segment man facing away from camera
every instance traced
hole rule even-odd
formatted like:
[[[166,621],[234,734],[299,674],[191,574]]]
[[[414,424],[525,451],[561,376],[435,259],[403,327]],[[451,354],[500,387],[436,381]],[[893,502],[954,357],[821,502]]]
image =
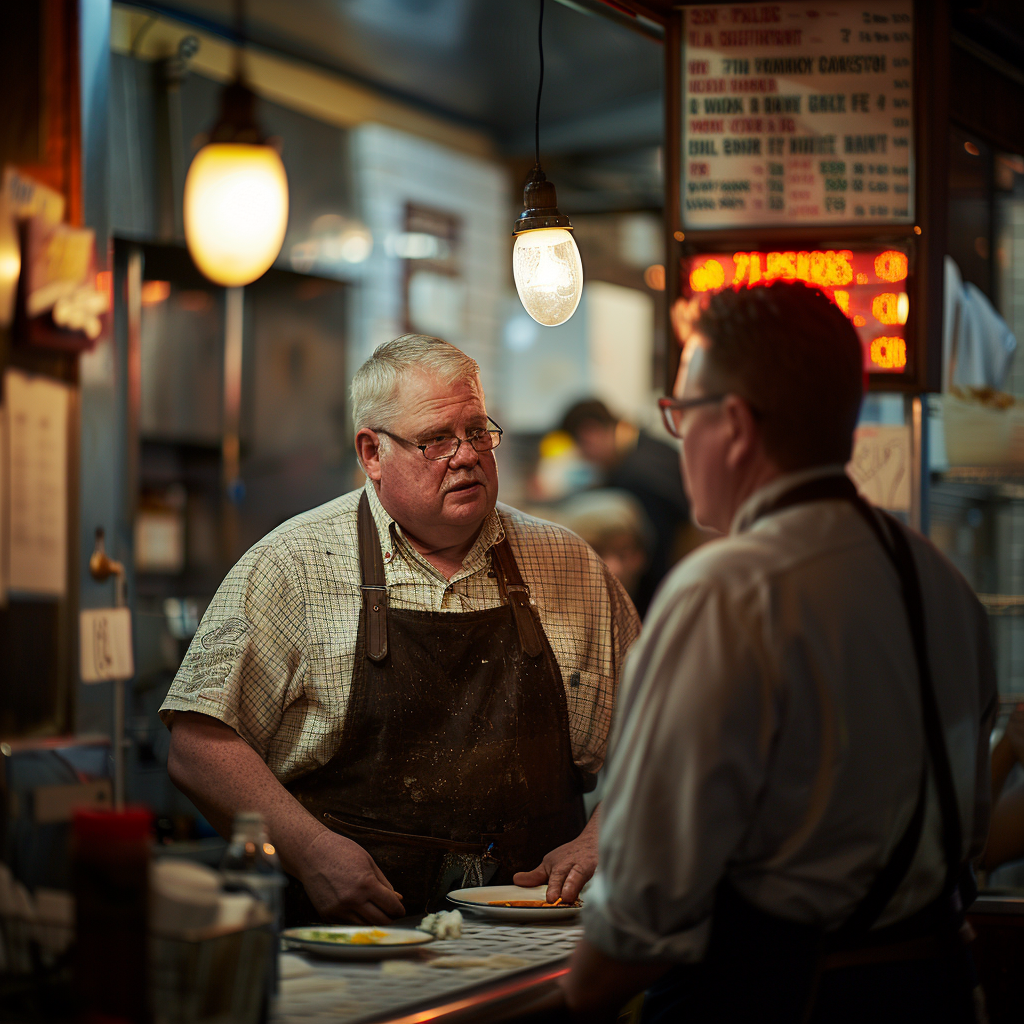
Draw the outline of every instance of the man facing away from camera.
[[[684,475],[696,522],[721,534],[674,570],[653,603],[643,634],[627,665],[616,713],[601,826],[599,867],[584,910],[585,934],[562,986],[567,1003],[582,1019],[614,1019],[615,1008],[646,987],[643,1021],[973,1021],[973,970],[961,933],[963,901],[973,898],[968,864],[984,847],[989,814],[989,736],[995,708],[995,682],[985,614],[967,583],[927,540],[862,501],[844,472],[862,397],[862,348],[851,323],[822,293],[801,284],[778,284],[712,296],[699,313],[673,312],[687,334],[674,397],[660,400],[669,430],[680,440]]]

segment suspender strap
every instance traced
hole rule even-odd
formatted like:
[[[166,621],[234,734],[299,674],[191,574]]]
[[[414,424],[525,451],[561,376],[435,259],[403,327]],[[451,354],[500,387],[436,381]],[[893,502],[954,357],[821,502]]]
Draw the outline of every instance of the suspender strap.
[[[386,657],[388,649],[387,638],[387,619],[388,597],[378,531],[373,519],[365,490],[359,501],[357,518],[359,551],[361,571],[361,588],[363,600],[364,632],[367,656],[372,660],[381,661]]]
[[[388,597],[379,537],[365,491],[359,501],[357,520],[363,602],[364,630],[367,656],[372,660],[381,661],[386,657],[388,650],[387,623]],[[529,657],[538,657],[544,649],[538,621],[530,606],[529,587],[525,584],[507,539],[503,539],[492,547],[492,562],[501,593],[511,608],[522,648]]]
[[[522,648],[527,655],[534,658],[539,656],[543,650],[543,643],[537,619],[531,608],[529,587],[525,584],[506,536],[500,541],[492,546],[492,562],[500,589],[512,610]]]
[[[928,655],[923,602],[918,574],[909,542],[900,524],[891,517],[872,508],[859,494],[849,477],[837,476],[812,480],[786,493],[767,512],[819,500],[838,499],[851,503],[872,531],[896,569],[899,578],[918,670],[919,694],[928,759],[923,770],[915,809],[906,830],[867,893],[840,930],[843,935],[861,934],[870,929],[890,901],[909,871],[920,841],[925,813],[929,762],[934,773],[941,812],[944,859],[947,866],[943,894],[951,895],[958,879],[962,855],[961,825],[955,787],[943,733]]]

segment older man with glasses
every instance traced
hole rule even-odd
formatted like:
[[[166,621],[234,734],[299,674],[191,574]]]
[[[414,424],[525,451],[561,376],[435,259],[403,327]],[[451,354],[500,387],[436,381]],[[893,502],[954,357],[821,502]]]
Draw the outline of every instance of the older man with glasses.
[[[169,770],[174,781],[224,835],[237,810],[261,810],[286,870],[299,882],[290,888],[289,920],[348,919],[377,923],[437,905],[447,891],[489,881],[547,886],[547,899],[572,902],[596,867],[597,812],[586,822],[582,800],[603,761],[619,669],[640,625],[627,595],[597,556],[576,535],[498,504],[495,455],[503,430],[487,415],[476,362],[440,339],[408,335],[381,346],[357,373],[351,385],[356,447],[367,485],[281,525],[244,555],[219,588],[160,711],[172,730]]]

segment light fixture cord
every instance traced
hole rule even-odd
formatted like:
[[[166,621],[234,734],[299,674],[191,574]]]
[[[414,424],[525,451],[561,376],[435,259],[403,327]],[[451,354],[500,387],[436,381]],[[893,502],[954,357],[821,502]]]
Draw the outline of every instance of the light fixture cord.
[[[539,126],[541,101],[544,79],[543,23],[544,13],[544,0],[540,0],[538,32],[538,43],[540,70],[536,105],[535,122],[535,154],[536,166],[540,168]]]
[[[245,31],[245,0],[235,0],[234,6],[235,36],[235,78],[241,80],[244,76],[244,53]]]

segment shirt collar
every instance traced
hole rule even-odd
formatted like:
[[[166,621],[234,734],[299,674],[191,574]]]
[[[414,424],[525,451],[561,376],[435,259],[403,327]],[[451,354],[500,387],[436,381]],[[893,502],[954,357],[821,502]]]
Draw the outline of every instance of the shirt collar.
[[[367,479],[365,486],[372,516],[382,543],[385,561],[390,561],[389,552],[394,553],[402,547],[425,564],[430,566],[415,549],[400,526],[383,506],[371,481]],[[492,509],[484,521],[481,531],[463,562],[463,570],[457,575],[461,576],[485,556],[491,547],[504,537],[504,530],[496,510]]]
[[[761,512],[773,503],[787,491],[811,480],[831,476],[840,476],[845,474],[845,467],[841,464],[829,464],[795,472],[780,475],[754,492],[740,507],[735,514],[730,529],[730,536],[745,532],[751,528]]]

